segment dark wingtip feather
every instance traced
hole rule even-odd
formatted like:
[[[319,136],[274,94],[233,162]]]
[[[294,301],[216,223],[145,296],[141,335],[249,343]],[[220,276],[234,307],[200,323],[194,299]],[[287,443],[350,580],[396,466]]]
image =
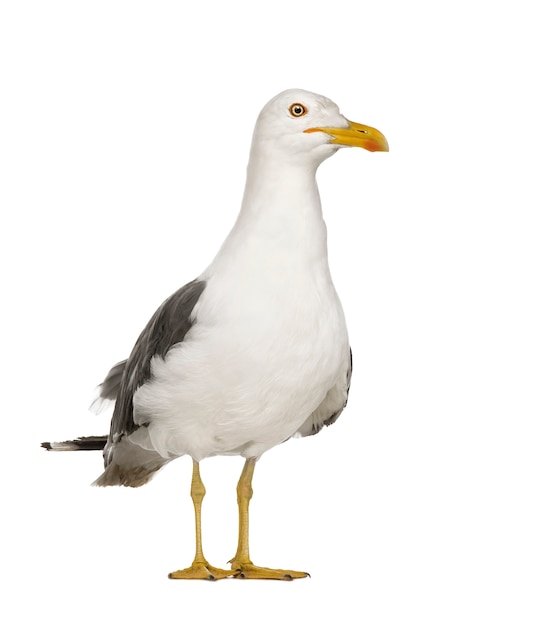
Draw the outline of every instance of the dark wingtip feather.
[[[108,437],[104,435],[105,436],[90,436],[82,437],[77,439],[60,442],[43,442],[40,446],[49,451],[72,451],[103,450],[107,442]]]

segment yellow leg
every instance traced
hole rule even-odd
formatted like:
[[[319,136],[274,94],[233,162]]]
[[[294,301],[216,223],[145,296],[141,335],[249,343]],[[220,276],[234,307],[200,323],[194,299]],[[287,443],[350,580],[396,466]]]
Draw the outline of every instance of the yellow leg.
[[[235,578],[291,580],[308,576],[308,573],[299,571],[274,569],[255,566],[250,559],[249,550],[249,502],[253,495],[252,482],[256,459],[250,457],[245,464],[237,488],[237,497],[239,512],[239,534],[237,551],[235,557],[230,561]]]
[[[196,552],[194,560],[190,567],[182,570],[178,570],[169,574],[169,578],[174,579],[201,579],[214,580],[226,578],[232,575],[231,571],[219,569],[210,565],[204,556],[202,548],[201,515],[202,502],[206,492],[205,488],[200,476],[199,467],[199,463],[193,460],[193,468],[191,488],[191,496],[194,504],[195,514],[196,546]]]

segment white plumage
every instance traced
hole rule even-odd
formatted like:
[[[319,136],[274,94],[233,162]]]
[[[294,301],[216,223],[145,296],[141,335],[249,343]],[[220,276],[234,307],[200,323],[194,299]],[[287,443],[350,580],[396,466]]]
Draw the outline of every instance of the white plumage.
[[[344,405],[347,394],[347,366],[349,358],[349,344],[343,312],[331,280],[327,260],[325,227],[315,184],[316,160],[303,159],[294,177],[282,170],[279,180],[248,188],[239,220],[212,264],[199,278],[206,286],[192,313],[196,322],[181,343],[171,349],[165,360],[158,357],[152,361],[152,380],[138,389],[134,398],[135,422],[152,419],[144,437],[142,428],[135,432],[138,444],[156,450],[165,457],[188,454],[197,460],[216,454],[242,454],[245,458],[256,457],[294,434],[323,401],[328,392],[336,386],[341,390],[337,408]],[[267,158],[276,168],[281,167],[282,150],[266,151]]]

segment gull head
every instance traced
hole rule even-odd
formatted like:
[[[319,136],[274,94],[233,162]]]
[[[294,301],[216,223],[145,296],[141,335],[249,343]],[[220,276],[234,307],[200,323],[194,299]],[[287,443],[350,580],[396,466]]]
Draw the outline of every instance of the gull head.
[[[336,152],[339,148],[347,146],[360,147],[370,151],[388,151],[388,144],[382,133],[374,128],[351,121],[344,117],[335,103],[324,96],[300,89],[290,89],[279,94],[269,101],[261,111],[254,130],[252,149],[258,156],[275,157],[287,162],[312,163],[317,167],[321,162]]]

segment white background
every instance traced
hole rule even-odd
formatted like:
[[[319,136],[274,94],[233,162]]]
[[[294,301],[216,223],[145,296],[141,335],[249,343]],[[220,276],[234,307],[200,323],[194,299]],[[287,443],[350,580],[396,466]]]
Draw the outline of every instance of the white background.
[[[11,624],[316,623],[384,625],[539,624],[541,620],[540,394],[541,348],[539,144],[541,140],[538,19],[532,2],[340,2],[119,2],[24,2],[3,2],[0,11],[2,278],[2,560],[3,622]],[[206,268],[235,219],[241,198],[252,127],[259,110],[275,93],[290,87],[303,87],[334,99],[348,118],[380,128],[390,142],[389,154],[344,150],[321,167],[318,177],[328,229],[331,267],[348,319],[355,364],[350,404],[336,425],[313,438],[292,441],[266,454],[256,469],[252,510],[252,557],[260,565],[306,569],[313,578],[292,583],[229,580],[216,583],[169,581],[165,574],[192,562],[193,540],[189,458],[176,461],[142,490],[89,488],[102,469],[100,453],[47,455],[39,441],[108,432],[108,415],[94,416],[86,411],[94,390],[112,364],[126,357],[143,325],[165,297]],[[242,460],[215,458],[201,464],[208,495],[204,504],[205,551],[212,563],[224,567],[237,545],[235,488]]]

